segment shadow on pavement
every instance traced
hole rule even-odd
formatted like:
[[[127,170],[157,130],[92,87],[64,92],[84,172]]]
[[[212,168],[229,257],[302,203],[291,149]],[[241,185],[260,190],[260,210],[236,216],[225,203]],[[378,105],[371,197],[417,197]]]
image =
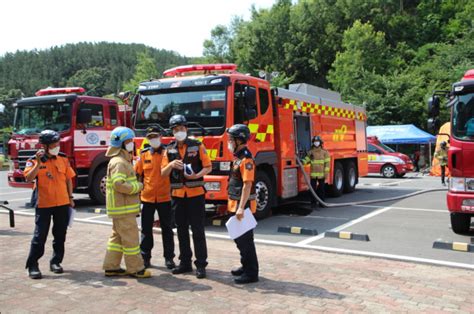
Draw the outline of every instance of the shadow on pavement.
[[[76,282],[81,285],[90,287],[95,288],[126,286],[128,282],[122,281],[122,277],[105,277],[103,273],[99,272],[95,272],[84,270],[76,271],[78,270],[71,270],[65,269],[64,274],[59,277],[70,280],[71,281]]]

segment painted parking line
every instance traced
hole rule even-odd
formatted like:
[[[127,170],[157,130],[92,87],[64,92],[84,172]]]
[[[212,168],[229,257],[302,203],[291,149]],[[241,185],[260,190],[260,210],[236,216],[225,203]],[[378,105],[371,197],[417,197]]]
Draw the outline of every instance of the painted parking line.
[[[28,201],[31,200],[31,197],[27,197],[29,198],[24,198],[12,199],[6,200],[10,203],[15,202],[18,202],[28,200]]]
[[[88,221],[92,220],[97,219],[108,217],[108,215],[99,215],[95,216],[86,218],[80,218],[87,221]]]
[[[366,220],[381,214],[391,209],[393,207],[385,207],[360,217],[345,224],[339,226],[335,228],[329,230],[327,231],[337,232],[341,231],[347,228]],[[307,245],[312,242],[315,241],[322,239],[325,235],[325,233],[312,237],[310,237],[297,243],[299,245]]]
[[[0,196],[6,195],[17,194],[26,193],[31,194],[31,191],[14,191],[16,192],[1,193],[0,192]]]
[[[402,207],[395,206],[391,206],[392,209],[400,210],[415,211],[435,212],[442,213],[448,213],[448,211],[446,210],[434,209],[420,208]],[[359,207],[378,208],[382,208],[385,206],[379,205],[355,205],[353,206]]]

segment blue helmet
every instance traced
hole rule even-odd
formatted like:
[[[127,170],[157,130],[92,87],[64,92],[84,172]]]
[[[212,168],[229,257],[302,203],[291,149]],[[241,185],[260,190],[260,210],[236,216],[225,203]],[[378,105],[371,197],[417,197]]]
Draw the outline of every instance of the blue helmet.
[[[129,128],[125,127],[116,127],[111,133],[111,140],[110,142],[112,147],[114,147],[121,148],[124,141],[131,139],[133,139],[135,136],[134,132]]]

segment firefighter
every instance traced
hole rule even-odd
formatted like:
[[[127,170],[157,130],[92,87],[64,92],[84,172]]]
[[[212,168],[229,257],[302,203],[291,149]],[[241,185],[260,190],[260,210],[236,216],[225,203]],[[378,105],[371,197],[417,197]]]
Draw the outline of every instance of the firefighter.
[[[71,167],[65,154],[59,152],[60,148],[60,136],[57,132],[50,130],[43,130],[39,136],[39,142],[44,147],[36,153],[34,157],[30,158],[27,162],[24,172],[27,181],[30,182],[36,178],[35,188],[38,192],[38,197],[35,207],[35,229],[28,258],[26,263],[26,267],[30,278],[35,279],[41,279],[42,275],[39,269],[38,260],[44,255],[44,248],[52,217],[53,221],[52,233],[54,238],[53,243],[53,255],[50,261],[50,270],[54,273],[58,274],[63,273],[63,269],[61,265],[64,255],[64,246],[69,218],[69,207],[75,207],[72,194],[73,189],[72,178],[75,177],[75,172]]]
[[[135,165],[135,170],[140,179],[144,183],[144,187],[141,193],[142,208],[141,215],[141,242],[140,246],[145,268],[150,268],[151,252],[154,245],[152,228],[153,230],[155,211],[157,211],[159,216],[163,246],[163,255],[165,259],[165,266],[169,269],[175,268],[174,257],[174,237],[172,227],[172,213],[169,176],[161,177],[161,164],[165,149],[161,142],[161,129],[156,125],[152,125],[146,129],[146,137],[150,146],[141,151],[140,157]]]
[[[325,183],[328,179],[330,170],[330,156],[328,151],[323,148],[323,139],[319,136],[314,136],[312,140],[312,147],[305,158],[304,161],[305,164],[311,164],[311,185],[320,199],[323,201],[325,200]],[[315,197],[311,197],[311,207],[315,210],[317,203]]]
[[[249,207],[254,214],[256,211],[255,166],[252,154],[245,145],[250,137],[250,130],[246,125],[240,124],[235,124],[226,131],[229,135],[228,148],[234,155],[234,161],[231,170],[228,187],[228,211],[236,215],[237,219],[240,220],[244,217],[244,210]],[[231,275],[235,276],[234,281],[238,284],[245,284],[259,281],[258,280],[259,267],[254,240],[253,230],[250,230],[234,240],[240,253],[242,266],[231,271]]]
[[[212,165],[210,159],[203,144],[196,140],[191,139],[187,137],[187,122],[184,116],[180,115],[173,115],[169,121],[169,127],[173,132],[175,139],[167,148],[167,151],[162,161],[162,176],[170,176],[170,181],[172,192],[172,202],[175,214],[180,252],[180,262],[177,268],[173,269],[173,274],[179,274],[192,272],[192,267],[191,263],[192,253],[190,245],[189,226],[191,226],[192,233],[195,252],[196,277],[200,279],[206,277],[207,256],[207,249],[204,226],[205,216],[205,203],[204,176],[212,171]]]
[[[133,142],[134,134],[132,130],[126,127],[117,127],[111,133],[110,145],[106,153],[106,157],[112,157],[108,164],[107,172],[106,193],[106,202],[107,214],[112,220],[112,234],[109,239],[105,259],[103,265],[105,276],[118,276],[129,275],[136,278],[146,278],[151,277],[150,271],[146,270],[140,253],[139,238],[139,233],[136,218],[140,210],[139,192],[143,189],[143,184],[137,181],[136,174],[133,168],[132,163],[134,144]],[[120,266],[123,254],[126,266],[126,270],[122,269]]]
[[[446,185],[445,180],[445,176],[446,168],[448,161],[448,152],[447,143],[448,142],[444,141],[440,143],[440,149],[436,151],[434,156],[439,162],[441,170],[441,181],[443,186],[445,186]]]

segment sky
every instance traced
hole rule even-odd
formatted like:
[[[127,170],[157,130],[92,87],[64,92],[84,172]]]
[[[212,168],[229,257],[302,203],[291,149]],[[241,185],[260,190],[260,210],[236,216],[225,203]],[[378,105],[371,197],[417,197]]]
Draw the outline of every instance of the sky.
[[[204,39],[209,39],[211,30],[218,24],[226,25],[230,23],[232,16],[241,16],[246,20],[250,20],[250,9],[253,3],[257,8],[270,8],[276,0],[134,0],[0,0],[0,17],[0,57],[7,52],[14,52],[18,50],[40,50],[69,43],[85,42],[100,42],[141,43],[155,48],[175,51],[182,55],[190,57],[202,55]]]

